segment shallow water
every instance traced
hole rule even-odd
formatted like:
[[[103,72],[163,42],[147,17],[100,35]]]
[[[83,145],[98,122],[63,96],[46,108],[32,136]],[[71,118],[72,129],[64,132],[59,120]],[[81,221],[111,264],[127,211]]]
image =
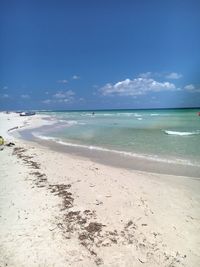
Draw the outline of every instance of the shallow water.
[[[198,110],[192,109],[175,109],[173,110],[117,110],[95,111],[94,115],[92,111],[60,112],[47,112],[47,114],[53,116],[57,123],[51,127],[42,128],[39,130],[35,130],[34,135],[42,139],[55,141],[61,144],[75,147],[86,148],[101,151],[113,151],[116,153],[123,153],[126,155],[131,155],[163,162],[180,163],[184,165],[191,165],[200,166],[200,118],[198,115]]]

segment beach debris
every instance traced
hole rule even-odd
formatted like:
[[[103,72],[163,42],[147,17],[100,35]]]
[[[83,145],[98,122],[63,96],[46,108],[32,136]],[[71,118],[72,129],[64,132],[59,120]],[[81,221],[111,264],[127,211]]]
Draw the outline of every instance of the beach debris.
[[[4,145],[4,139],[1,135],[0,138],[0,145]]]
[[[104,203],[102,201],[96,200],[96,203],[94,204],[98,205],[102,205]]]
[[[11,142],[8,143],[4,145],[10,147],[15,146],[15,143]]]
[[[131,220],[125,225],[125,229],[126,229],[132,225],[134,224],[132,220]]]
[[[13,150],[13,154],[19,156],[21,156],[22,153],[27,151],[27,150],[21,147],[15,147]]]
[[[142,226],[147,226],[147,223],[138,224],[139,219],[135,218],[127,221],[127,223],[121,223],[120,229],[113,229],[112,224],[107,225],[97,220],[96,211],[94,210],[86,209],[82,211],[74,208],[74,195],[70,192],[71,184],[49,184],[47,178],[46,174],[39,171],[40,167],[39,163],[33,160],[33,156],[27,155],[24,153],[28,150],[20,146],[13,149],[13,154],[20,158],[32,171],[29,173],[34,177],[33,181],[37,187],[46,187],[53,194],[61,198],[62,202],[62,206],[60,210],[62,211],[62,216],[56,224],[56,227],[61,230],[65,238],[67,239],[71,238],[71,235],[76,236],[82,246],[86,248],[97,266],[104,264],[102,259],[99,257],[98,252],[99,248],[118,245],[122,246],[132,245],[136,254],[135,256],[141,264],[150,263],[153,261],[159,263],[162,267],[173,266],[184,266],[183,261],[186,257],[186,255],[182,255],[178,252],[174,253],[165,251],[167,250],[166,246],[163,242],[161,234],[157,233],[150,233],[153,237],[148,238],[142,229]],[[145,205],[145,200],[140,199],[141,203]],[[50,231],[56,230],[53,227]]]
[[[139,258],[138,257],[139,263],[140,261],[143,265],[146,261]]]
[[[90,216],[94,215],[94,211],[88,210],[84,210],[84,212],[83,213],[87,215],[92,215]]]
[[[84,230],[86,230],[90,233],[100,232],[105,225],[104,225],[100,223],[94,222],[90,222],[88,226],[84,228],[86,229]]]
[[[103,260],[101,258],[97,257],[95,261],[96,264],[98,265],[102,265],[103,264]]]
[[[45,187],[47,182],[47,178],[45,174],[43,173],[38,172],[40,171],[36,171],[34,172],[30,172],[30,174],[35,176],[38,178],[34,180],[35,183],[37,187]]]
[[[16,145],[12,142],[6,143],[3,137],[1,135],[0,138],[0,144],[1,150],[3,150],[2,146],[3,148],[3,145],[9,147],[15,146]]]
[[[25,163],[26,164],[30,167],[36,169],[40,169],[40,164],[38,162],[31,160],[33,157],[33,156],[26,155],[23,153],[27,151],[28,150],[22,147],[15,147],[13,150],[13,155],[17,155],[17,157],[22,159]]]
[[[15,130],[19,128],[20,127],[16,126],[7,130],[9,131],[7,132],[14,130]]]
[[[74,197],[73,199],[72,194],[72,193],[67,191],[71,186],[70,184],[64,185],[66,184],[57,184],[51,185],[50,183],[49,187],[50,191],[56,195],[62,197],[63,202],[62,209],[60,210],[64,210],[69,208],[73,206]]]

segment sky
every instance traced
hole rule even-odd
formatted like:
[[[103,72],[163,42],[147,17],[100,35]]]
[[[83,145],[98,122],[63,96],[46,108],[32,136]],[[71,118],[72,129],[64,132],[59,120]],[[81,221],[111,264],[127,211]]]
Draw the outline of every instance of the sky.
[[[37,109],[50,110],[99,109],[161,108],[186,107],[200,107],[200,0],[184,0],[83,0],[0,0],[0,110],[33,110]]]

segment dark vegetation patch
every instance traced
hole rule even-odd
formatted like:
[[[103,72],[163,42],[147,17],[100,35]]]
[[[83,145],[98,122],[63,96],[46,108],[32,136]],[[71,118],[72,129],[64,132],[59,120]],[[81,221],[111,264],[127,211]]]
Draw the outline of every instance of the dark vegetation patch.
[[[152,233],[153,241],[149,242],[143,232],[140,232],[139,227],[133,220],[129,220],[124,226],[122,225],[120,229],[107,230],[107,226],[97,221],[96,211],[87,209],[83,211],[78,210],[74,210],[74,198],[70,190],[72,185],[68,184],[49,184],[46,174],[42,173],[40,170],[40,164],[34,160],[34,156],[26,155],[27,150],[21,147],[15,147],[13,150],[13,155],[15,155],[19,158],[32,170],[29,174],[33,177],[32,181],[37,188],[45,187],[51,193],[61,198],[62,202],[61,211],[64,212],[62,221],[59,221],[56,225],[62,232],[65,238],[69,239],[72,235],[77,237],[81,245],[85,247],[93,258],[96,265],[103,265],[103,260],[98,255],[98,249],[102,247],[108,247],[114,245],[125,245],[132,244],[137,251],[142,251],[144,257],[137,259],[141,264],[153,261],[159,262],[160,266],[183,266],[182,260],[186,258],[186,255],[182,256],[178,251],[175,256],[164,252],[165,248],[165,244],[163,244],[162,240],[158,240],[160,235],[159,233]],[[144,222],[141,226],[148,226]]]
[[[63,184],[53,184],[55,185],[49,184],[48,187],[49,190],[50,188],[50,192],[62,198],[62,208],[61,210],[69,209],[69,208],[73,207],[73,203],[74,199],[72,196],[72,193],[67,190],[72,186],[68,184],[67,185]]]
[[[103,226],[106,226],[100,223],[94,222],[90,222],[88,226],[84,228],[86,229],[85,230],[89,232],[90,234],[99,233],[102,229]]]

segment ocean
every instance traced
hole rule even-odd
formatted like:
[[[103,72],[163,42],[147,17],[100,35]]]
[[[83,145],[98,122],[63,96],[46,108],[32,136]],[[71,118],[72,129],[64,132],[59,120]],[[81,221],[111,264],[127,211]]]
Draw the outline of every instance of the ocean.
[[[32,134],[36,137],[43,140],[50,140],[56,143],[70,147],[82,148],[95,151],[110,151],[116,154],[121,154],[159,162],[176,163],[191,166],[200,166],[200,116],[198,116],[199,109],[156,109],[152,110],[112,110],[90,111],[74,111],[42,112],[40,113],[50,115],[55,122],[51,127],[44,127],[34,130]]]

